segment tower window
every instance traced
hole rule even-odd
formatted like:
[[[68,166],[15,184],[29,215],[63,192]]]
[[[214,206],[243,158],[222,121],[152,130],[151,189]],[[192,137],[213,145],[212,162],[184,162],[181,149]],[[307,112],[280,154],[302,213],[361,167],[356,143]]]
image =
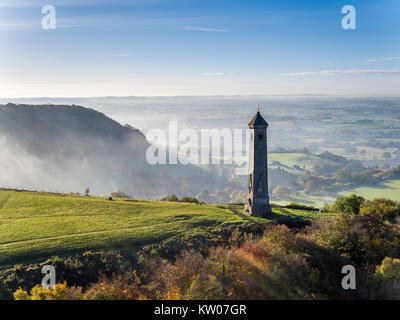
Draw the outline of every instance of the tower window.
[[[258,135],[259,140],[262,140],[263,139],[263,135],[261,134]]]

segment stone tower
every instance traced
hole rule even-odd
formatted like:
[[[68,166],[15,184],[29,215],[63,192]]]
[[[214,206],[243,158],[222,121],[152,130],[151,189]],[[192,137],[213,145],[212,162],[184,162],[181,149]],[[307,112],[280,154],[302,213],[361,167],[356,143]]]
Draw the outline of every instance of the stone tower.
[[[267,154],[267,130],[268,124],[261,115],[258,108],[257,113],[248,124],[250,129],[250,150],[248,188],[248,194],[245,206],[245,211],[248,215],[266,218],[271,211],[271,208],[269,203],[268,186]]]

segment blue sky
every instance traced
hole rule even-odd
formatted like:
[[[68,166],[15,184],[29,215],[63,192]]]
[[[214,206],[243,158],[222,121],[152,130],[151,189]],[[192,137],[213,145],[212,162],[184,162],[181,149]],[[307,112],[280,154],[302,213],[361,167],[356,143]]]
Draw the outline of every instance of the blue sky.
[[[0,97],[17,97],[128,96],[243,94],[324,94],[365,96],[376,95],[398,95],[400,86],[400,0],[360,0],[356,1],[288,0],[263,1],[251,0],[63,0],[1,0],[0,5]],[[57,30],[42,30],[41,25],[42,16],[41,8],[48,3],[56,8]],[[344,5],[352,5],[356,8],[357,30],[344,30],[341,26],[342,15],[341,10]]]

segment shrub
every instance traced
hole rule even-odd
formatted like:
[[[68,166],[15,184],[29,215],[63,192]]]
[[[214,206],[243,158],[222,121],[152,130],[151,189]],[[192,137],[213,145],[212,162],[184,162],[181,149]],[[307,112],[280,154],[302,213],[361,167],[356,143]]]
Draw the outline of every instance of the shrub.
[[[376,275],[380,276],[381,277],[390,281],[397,282],[398,285],[400,285],[400,259],[394,259],[389,257],[385,257],[381,264],[376,269]]]
[[[345,168],[338,170],[334,175],[334,176],[336,179],[338,181],[346,183],[351,181],[352,179],[352,175],[351,171],[347,168]]]
[[[365,199],[362,197],[355,195],[357,194],[353,194],[347,197],[339,198],[333,203],[332,207],[332,211],[337,212],[352,214],[358,214],[360,211],[361,206],[365,203]]]
[[[385,257],[381,264],[376,269],[375,276],[378,283],[379,294],[380,294],[379,298],[386,299],[400,299],[400,259],[393,259],[389,257]]]
[[[374,199],[373,201],[369,201],[361,208],[360,213],[363,215],[374,215],[378,216],[382,220],[387,220],[391,222],[394,222],[396,218],[400,215],[400,204],[388,199]]]
[[[179,198],[177,196],[173,194],[174,195],[170,195],[160,200],[162,201],[177,202],[179,202]]]
[[[15,291],[19,288],[26,291],[41,283],[43,276],[41,270],[44,265],[53,265],[57,271],[57,281],[62,283],[65,282],[69,285],[82,287],[84,290],[92,284],[98,281],[102,277],[110,278],[116,275],[125,273],[133,267],[129,261],[127,256],[123,256],[119,253],[111,251],[106,252],[102,251],[94,252],[90,252],[66,258],[53,257],[41,263],[26,266],[18,265],[11,269],[4,270],[0,272],[0,299],[11,299]]]
[[[17,290],[14,294],[15,300],[78,300],[82,298],[82,292],[81,288],[68,288],[67,283],[65,282],[61,284],[61,283],[56,284],[54,289],[44,289],[41,285],[37,285],[30,290],[30,294],[26,291],[22,290],[21,288]]]
[[[194,197],[185,196],[183,197],[182,197],[180,201],[183,202],[191,203],[195,203],[198,204],[199,202],[199,200],[198,199]]]
[[[319,211],[319,209],[312,206],[303,205],[296,202],[293,202],[288,205],[284,206],[287,208],[300,210],[315,211]]]
[[[337,219],[320,233],[324,241],[344,257],[350,259],[353,263],[374,266],[378,265],[386,256],[399,257],[400,253],[400,233],[398,227],[396,226],[394,218],[398,213],[398,208],[397,204],[389,200],[377,199],[371,202],[364,202],[363,198],[353,195],[346,198],[340,198],[335,202],[335,206],[340,206],[341,210],[338,215]]]
[[[103,278],[98,282],[94,284],[84,293],[82,298],[85,300],[137,300],[145,298],[141,295],[140,281],[135,272],[125,274],[112,279]]]
[[[116,191],[118,192],[113,192],[109,195],[113,198],[132,198],[132,197],[125,193],[121,191]]]

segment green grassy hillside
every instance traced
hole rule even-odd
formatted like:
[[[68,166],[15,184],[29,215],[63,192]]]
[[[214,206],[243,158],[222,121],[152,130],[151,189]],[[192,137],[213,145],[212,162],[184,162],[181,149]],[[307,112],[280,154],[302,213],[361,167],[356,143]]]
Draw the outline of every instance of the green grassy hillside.
[[[400,201],[400,179],[395,179],[382,182],[375,185],[367,186],[362,186],[345,188],[342,190],[331,192],[323,192],[310,195],[305,193],[304,191],[298,192],[288,200],[273,201],[280,205],[286,205],[292,202],[297,202],[314,206],[319,208],[324,206],[325,203],[332,203],[339,197],[348,196],[352,194],[356,194],[365,198],[365,199],[372,200],[378,198],[387,198],[396,201]]]
[[[348,196],[354,193],[369,200],[377,198],[388,198],[395,201],[400,201],[400,180],[395,175],[389,179],[382,181],[378,177],[372,178],[373,182],[369,182],[369,185],[357,185],[344,182],[350,185],[337,186],[331,190],[319,191],[314,191],[311,193],[307,193],[303,190],[299,191],[292,191],[290,197],[278,200],[274,199],[274,202],[280,205],[286,205],[292,202],[297,202],[315,206],[316,207],[323,207],[326,202],[331,203],[335,201],[338,197]],[[334,161],[336,156],[333,154],[329,157],[322,157],[314,154],[296,153],[269,153],[268,158],[270,163],[269,168],[274,169],[280,168],[285,171],[293,175],[301,176],[306,174],[305,169],[318,176],[323,176],[328,173],[315,172],[314,166],[325,166],[333,168],[331,174],[336,170],[347,168],[351,168],[352,164],[351,160],[343,160]],[[293,166],[300,166],[301,170],[294,170]],[[279,175],[274,181],[279,186]],[[292,180],[296,181],[297,177],[292,175]],[[361,168],[363,171],[367,168]]]
[[[254,222],[268,221],[260,218],[256,219],[245,216],[240,213],[241,206],[204,204],[200,205],[186,203],[121,199],[110,201],[103,198],[85,197],[43,193],[0,190],[0,268],[19,263],[27,263],[41,259],[45,259],[53,255],[67,255],[93,249],[107,249],[124,248],[130,249],[134,252],[145,245],[155,243],[181,235],[189,235],[210,231],[226,225]],[[278,207],[275,211],[274,219],[308,219],[318,216],[318,213],[301,210],[291,210]]]
[[[312,171],[313,165],[321,162],[321,158],[311,154],[297,153],[268,153],[268,161],[272,162],[273,161],[279,162],[281,164],[290,168],[297,165],[304,169]],[[276,168],[280,166],[274,165],[270,165],[269,168]],[[289,168],[288,171],[293,172]],[[297,174],[298,172],[293,171]]]
[[[369,200],[372,200],[376,198],[387,198],[391,199],[395,201],[400,201],[400,180],[396,179],[393,180],[385,181],[378,184],[374,186],[363,186],[351,188],[350,190],[345,190],[339,193],[340,196],[348,196],[354,193],[358,194],[364,197]]]

